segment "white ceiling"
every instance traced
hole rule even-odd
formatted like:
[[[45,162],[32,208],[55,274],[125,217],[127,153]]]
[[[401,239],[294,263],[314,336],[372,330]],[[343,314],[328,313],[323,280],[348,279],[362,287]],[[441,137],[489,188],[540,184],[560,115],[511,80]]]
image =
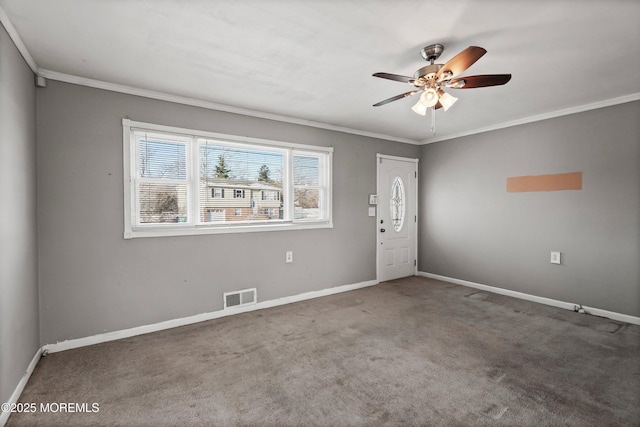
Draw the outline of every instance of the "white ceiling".
[[[24,44],[42,74],[62,80],[75,76],[213,103],[289,120],[350,129],[358,133],[385,135],[404,141],[427,142],[572,111],[640,98],[640,0],[451,0],[445,1],[299,0],[0,0],[0,7]],[[429,135],[430,116],[418,116],[409,108],[418,100],[414,97],[374,108],[371,104],[412,89],[411,85],[370,76],[374,71],[408,75],[427,64],[418,53],[422,47],[434,43],[444,44],[445,51],[437,62],[442,64],[470,45],[481,46],[489,52],[462,75],[512,73],[512,79],[506,86],[449,91],[460,99],[448,112],[437,110],[437,137]]]

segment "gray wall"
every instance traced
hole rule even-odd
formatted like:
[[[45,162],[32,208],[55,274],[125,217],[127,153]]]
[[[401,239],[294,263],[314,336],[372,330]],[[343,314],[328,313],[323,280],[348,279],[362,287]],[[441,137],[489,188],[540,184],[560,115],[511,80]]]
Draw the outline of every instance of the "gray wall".
[[[45,344],[153,323],[222,309],[222,292],[257,286],[260,301],[376,279],[375,230],[374,218],[368,216],[368,194],[376,192],[376,153],[418,158],[420,147],[337,132],[214,111],[53,81],[37,93],[38,133],[38,207],[41,314],[41,343]],[[334,229],[131,239],[123,240],[123,178],[121,121],[124,116],[134,120],[222,133],[334,147],[333,177]],[[294,264],[284,264],[286,250],[294,250]]]
[[[420,166],[422,187],[419,260],[419,271],[427,272],[640,317],[640,102],[634,102],[422,146]],[[506,193],[506,177],[571,172],[583,172],[583,190],[573,191]],[[563,266],[549,264],[551,250],[562,251]]]
[[[0,203],[0,403],[8,401],[39,347],[37,262],[36,241],[36,170],[35,97],[34,76],[4,29],[0,24],[0,180],[1,186]]]

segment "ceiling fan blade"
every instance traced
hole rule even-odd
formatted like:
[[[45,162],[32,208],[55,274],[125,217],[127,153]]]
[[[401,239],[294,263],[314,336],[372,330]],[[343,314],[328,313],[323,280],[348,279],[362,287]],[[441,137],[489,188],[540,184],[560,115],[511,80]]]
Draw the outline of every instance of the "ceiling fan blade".
[[[458,88],[463,89],[485,87],[492,86],[503,85],[510,81],[511,77],[511,74],[495,74],[493,75],[481,75],[461,77],[461,78],[451,80],[447,85],[452,88],[457,88],[456,85],[464,82],[463,86]]]
[[[436,78],[438,79],[442,76],[448,79],[452,78],[463,72],[472,65],[487,52],[483,47],[471,46],[458,54],[446,63],[436,74]]]
[[[378,73],[374,73],[373,76],[387,79],[402,82],[408,83],[412,83],[416,80],[415,79],[411,77],[393,74],[380,72]]]
[[[421,91],[419,90],[414,90],[416,91],[412,91],[401,94],[384,100],[377,103],[373,105],[375,107],[384,105],[391,102],[411,96]]]

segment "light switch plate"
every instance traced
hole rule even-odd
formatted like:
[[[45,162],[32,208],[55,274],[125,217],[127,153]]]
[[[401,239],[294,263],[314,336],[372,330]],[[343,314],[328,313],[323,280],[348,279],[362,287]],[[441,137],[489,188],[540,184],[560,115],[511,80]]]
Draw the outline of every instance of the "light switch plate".
[[[550,263],[555,264],[561,264],[561,252],[551,251],[550,256]]]
[[[376,215],[376,207],[374,206],[368,208],[368,216],[373,217],[377,216]]]
[[[369,204],[376,205],[377,205],[378,201],[378,195],[376,194],[370,194],[369,197]]]

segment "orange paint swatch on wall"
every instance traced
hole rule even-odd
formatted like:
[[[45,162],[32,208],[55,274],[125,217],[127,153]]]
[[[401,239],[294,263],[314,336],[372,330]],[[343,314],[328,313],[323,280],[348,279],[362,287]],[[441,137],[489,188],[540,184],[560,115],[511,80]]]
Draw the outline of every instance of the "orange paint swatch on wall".
[[[582,190],[582,172],[572,172],[574,173],[553,174],[530,176],[507,177],[507,192],[532,192],[547,191],[570,190]]]

